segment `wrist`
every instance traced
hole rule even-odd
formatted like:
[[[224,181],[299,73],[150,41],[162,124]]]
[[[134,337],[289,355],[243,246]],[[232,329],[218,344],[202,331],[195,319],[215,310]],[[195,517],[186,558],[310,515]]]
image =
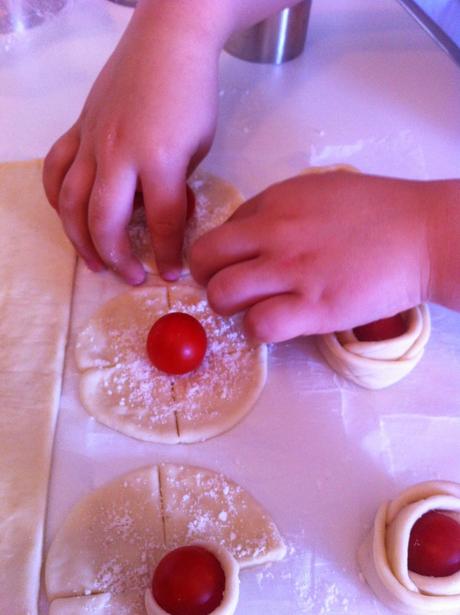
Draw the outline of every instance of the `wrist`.
[[[428,230],[430,262],[430,273],[427,299],[453,309],[460,309],[460,180],[444,180],[430,183],[428,194],[429,198]]]
[[[162,35],[176,39],[193,40],[195,46],[205,48],[209,52],[219,54],[232,31],[234,22],[231,6],[227,0],[139,0],[132,21],[148,24],[149,30],[154,26],[154,32],[155,38]]]
[[[135,12],[143,17],[158,17],[159,14],[171,20],[171,25],[174,30],[183,26],[189,31],[198,33],[217,50],[221,51],[227,40],[236,30],[244,30],[265,19],[281,10],[297,4],[301,0],[160,0],[138,0],[138,6]]]

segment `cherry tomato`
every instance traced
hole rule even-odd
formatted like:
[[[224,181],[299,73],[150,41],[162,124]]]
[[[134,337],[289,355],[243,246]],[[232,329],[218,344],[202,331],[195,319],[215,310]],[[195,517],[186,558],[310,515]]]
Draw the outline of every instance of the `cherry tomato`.
[[[186,546],[174,550],[167,554],[160,562],[154,572],[152,584],[153,596],[160,607],[171,615],[209,615],[221,604],[225,588],[225,574],[219,561],[212,553],[200,546]]]
[[[359,341],[380,341],[395,338],[400,336],[406,332],[407,325],[400,313],[392,317],[382,319],[360,326],[354,328],[353,331]]]
[[[187,203],[186,220],[190,220],[189,219],[194,213],[196,206],[196,199],[195,195],[193,191],[187,183],[186,187]]]
[[[147,352],[152,364],[160,370],[169,374],[183,374],[195,370],[201,363],[206,352],[207,344],[207,339],[205,331],[199,321],[189,314],[178,312],[172,312],[165,315],[156,321],[149,332],[147,340]]]
[[[460,524],[454,519],[438,511],[430,511],[419,518],[412,528],[409,541],[408,566],[411,571],[425,576],[440,577],[448,576],[460,570]]]

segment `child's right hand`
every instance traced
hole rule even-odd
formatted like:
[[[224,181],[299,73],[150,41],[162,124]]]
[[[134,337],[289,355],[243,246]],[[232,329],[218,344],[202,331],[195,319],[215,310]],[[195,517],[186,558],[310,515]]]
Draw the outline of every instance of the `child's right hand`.
[[[448,186],[442,182],[420,182],[341,172],[330,173],[302,175],[271,186],[242,205],[228,221],[199,238],[191,249],[190,267],[195,280],[206,286],[209,304],[219,314],[228,315],[244,311],[247,332],[258,341],[277,342],[301,335],[315,334],[347,329],[403,311],[426,300],[440,297],[433,284],[454,258],[444,255],[438,244],[454,243],[441,223],[444,217]],[[452,231],[458,238],[459,223],[450,216]]]
[[[170,3],[141,0],[118,46],[95,82],[77,122],[53,146],[45,160],[44,183],[49,201],[58,211],[67,234],[78,252],[93,271],[108,267],[116,271],[130,284],[142,283],[145,274],[141,265],[131,252],[126,227],[131,216],[136,188],[143,191],[147,217],[159,270],[165,279],[177,279],[181,269],[181,256],[186,207],[186,178],[208,151],[214,135],[217,109],[217,63],[223,35],[201,26],[202,18]]]

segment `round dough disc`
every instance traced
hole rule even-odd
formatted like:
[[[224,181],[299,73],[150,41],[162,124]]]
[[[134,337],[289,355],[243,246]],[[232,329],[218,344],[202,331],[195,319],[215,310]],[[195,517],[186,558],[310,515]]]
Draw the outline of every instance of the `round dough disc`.
[[[202,441],[230,429],[251,409],[265,383],[267,358],[265,345],[252,345],[243,334],[240,317],[222,318],[213,313],[209,307],[203,289],[184,283],[166,287],[148,287],[132,290],[111,300],[98,311],[78,336],[76,346],[76,359],[81,375],[80,396],[85,409],[103,424],[138,439],[167,443]],[[180,376],[171,376],[157,370],[149,361],[146,349],[147,336],[151,326],[159,317],[170,311],[186,312],[197,318],[205,328],[208,340],[208,348],[203,362],[196,371]]]
[[[286,552],[286,547],[276,526],[269,516],[247,491],[221,474],[206,469],[170,464],[161,464],[132,472],[91,493],[75,506],[59,530],[49,550],[45,568],[46,588],[52,615],[87,614],[119,615],[132,604],[130,615],[145,613],[139,606],[150,583],[154,568],[165,553],[178,546],[204,541],[222,546],[230,552],[241,567],[282,559]]]
[[[218,177],[202,171],[196,171],[188,182],[195,195],[195,211],[186,224],[184,240],[184,252],[185,268],[184,273],[188,273],[187,256],[190,248],[196,239],[213,228],[218,226],[227,220],[243,201],[243,197],[233,185]],[[140,207],[134,211],[128,230],[134,252],[149,273],[159,273],[152,248],[151,237],[147,225],[144,207]]]

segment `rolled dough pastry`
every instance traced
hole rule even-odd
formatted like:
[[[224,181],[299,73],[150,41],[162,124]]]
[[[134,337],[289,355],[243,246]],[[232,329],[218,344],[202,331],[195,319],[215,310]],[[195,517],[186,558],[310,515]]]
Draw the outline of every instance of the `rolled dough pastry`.
[[[7,615],[36,615],[37,609],[44,526],[53,440],[59,401],[75,264],[75,253],[63,234],[57,217],[46,201],[41,184],[41,161],[0,164],[0,227],[3,231],[0,243],[0,402],[1,406],[0,419],[0,613]]]
[[[426,305],[419,305],[402,314],[407,323],[407,331],[397,338],[373,342],[362,342],[357,339],[352,330],[317,336],[317,346],[329,365],[339,374],[361,386],[370,389],[380,389],[388,386],[400,380],[410,372],[415,367],[422,357],[430,335],[431,327],[429,311]]]
[[[117,479],[86,497],[72,510],[53,541],[48,554],[45,570],[46,589],[51,605],[50,615],[85,615],[90,614],[119,615],[125,611],[131,615],[146,615],[139,605],[150,585],[154,568],[162,557],[173,548],[202,541],[223,547],[230,552],[241,567],[282,559],[287,549],[275,524],[252,496],[235,483],[224,476],[207,469],[169,464],[161,464],[136,471]]]
[[[213,610],[211,615],[233,615],[237,607],[239,596],[239,565],[233,556],[225,547],[207,542],[198,542],[191,544],[201,547],[214,554],[221,566],[225,576],[225,586],[222,600],[219,606]],[[147,615],[169,615],[166,611],[159,606],[153,595],[151,588],[148,588],[145,593],[145,604]]]
[[[460,484],[444,481],[430,481],[418,484],[404,491],[395,500],[383,504],[378,510],[373,527],[358,553],[359,564],[365,578],[378,597],[388,606],[398,612],[414,615],[430,613],[438,615],[460,613],[460,572],[446,577],[427,577],[408,570],[408,549],[410,532],[417,519],[430,510],[440,510],[455,514],[460,513]]]
[[[220,318],[209,309],[203,289],[184,283],[166,287],[155,286],[132,290],[115,298],[100,309],[77,338],[76,357],[78,367],[82,371],[80,393],[83,406],[101,422],[112,428],[139,439],[166,443],[193,442],[207,439],[231,428],[251,409],[263,387],[266,377],[266,346],[251,344],[242,332],[240,317]],[[187,312],[197,318],[206,330],[208,347],[204,361],[198,369],[188,374],[173,377],[159,371],[149,361],[146,350],[147,335],[155,320],[169,311]]]
[[[202,171],[196,171],[188,182],[195,196],[195,211],[186,224],[184,240],[184,246],[185,274],[188,270],[187,265],[187,256],[191,246],[197,238],[213,228],[218,226],[227,220],[243,201],[243,197],[233,185],[218,177]],[[155,258],[152,247],[151,238],[146,222],[145,211],[142,207],[135,210],[128,230],[134,252],[141,261],[148,272],[158,273]]]

